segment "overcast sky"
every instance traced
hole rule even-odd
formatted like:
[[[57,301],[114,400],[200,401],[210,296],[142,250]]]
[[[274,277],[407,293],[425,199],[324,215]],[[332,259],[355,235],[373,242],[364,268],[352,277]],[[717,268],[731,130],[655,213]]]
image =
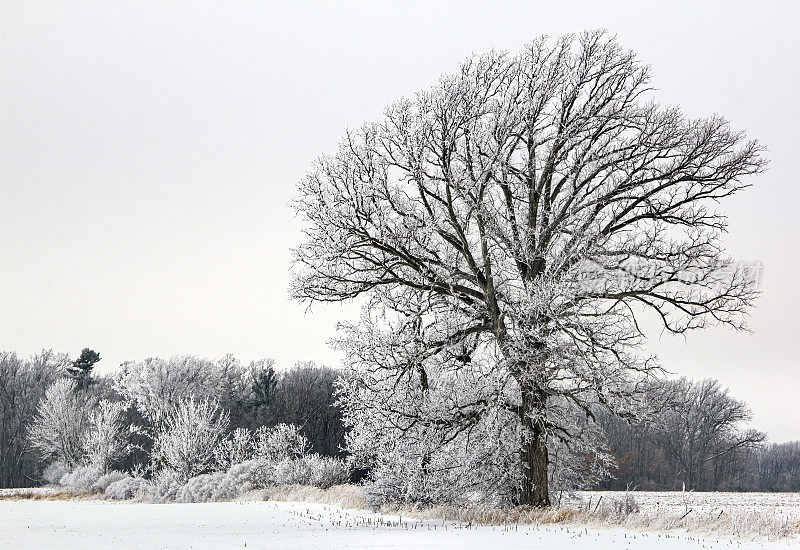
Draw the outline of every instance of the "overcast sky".
[[[333,151],[345,129],[378,117],[385,104],[433,84],[441,73],[453,71],[465,56],[495,48],[516,51],[535,36],[606,27],[653,68],[660,101],[679,105],[692,117],[719,113],[769,147],[770,171],[752,180],[753,187],[730,201],[729,251],[736,259],[763,262],[762,296],[752,317],[753,335],[717,329],[679,339],[656,333],[650,345],[670,371],[695,378],[715,377],[753,407],[756,427],[767,430],[775,442],[800,438],[800,373],[798,369],[800,258],[797,179],[800,174],[800,40],[798,3],[626,3],[622,4],[458,3],[291,4],[253,3],[76,3],[1,2],[0,7],[0,348],[27,355],[45,347],[76,354],[89,345],[104,357],[97,369],[108,371],[124,360],[189,353],[216,358],[230,351],[245,361],[272,356],[284,367],[303,359],[336,365],[338,358],[326,345],[337,320],[358,313],[352,306],[305,307],[288,299],[290,247],[298,241],[298,223],[287,204],[295,185],[316,155]]]

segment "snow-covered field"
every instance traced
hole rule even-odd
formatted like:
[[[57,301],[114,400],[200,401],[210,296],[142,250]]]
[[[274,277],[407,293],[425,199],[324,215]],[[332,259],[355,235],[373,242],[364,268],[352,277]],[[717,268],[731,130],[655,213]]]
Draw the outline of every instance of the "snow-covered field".
[[[740,516],[749,513],[765,514],[775,518],[781,518],[800,522],[800,493],[771,493],[749,492],[737,493],[677,491],[673,492],[633,491],[627,494],[634,499],[641,513],[650,515],[683,513],[702,515],[712,515],[727,514]],[[605,503],[625,501],[626,493],[622,491],[583,491],[576,494],[576,499],[564,499],[565,504],[596,507]]]
[[[0,504],[0,548],[196,548],[222,549],[227,548],[353,548],[406,548],[513,549],[518,548],[603,550],[608,549],[644,549],[757,548],[765,550],[792,547],[795,543],[790,540],[753,542],[705,539],[683,534],[627,531],[619,529],[588,529],[584,527],[561,525],[505,527],[501,526],[470,526],[438,521],[418,521],[318,504],[277,502],[236,502],[185,504],[118,503],[98,500],[57,501],[2,500]]]

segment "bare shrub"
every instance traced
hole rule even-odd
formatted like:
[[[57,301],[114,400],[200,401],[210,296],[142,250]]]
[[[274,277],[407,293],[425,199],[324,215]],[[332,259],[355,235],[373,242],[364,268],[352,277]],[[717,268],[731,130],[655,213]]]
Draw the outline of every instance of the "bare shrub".
[[[634,513],[638,513],[640,509],[638,504],[634,497],[630,493],[626,493],[623,499],[614,499],[612,502],[612,506],[616,514],[621,515],[628,515]]]

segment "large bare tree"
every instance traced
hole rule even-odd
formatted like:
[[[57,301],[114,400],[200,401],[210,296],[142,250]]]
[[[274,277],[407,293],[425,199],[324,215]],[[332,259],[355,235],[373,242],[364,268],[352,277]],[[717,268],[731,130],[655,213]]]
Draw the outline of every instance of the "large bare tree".
[[[506,406],[520,421],[521,504],[548,506],[548,437],[570,438],[570,432],[548,416],[548,401],[565,400],[591,416],[594,406],[604,406],[622,415],[631,414],[629,399],[658,364],[641,352],[640,316],[654,311],[666,330],[679,333],[717,323],[743,328],[743,315],[756,294],[751,274],[726,256],[719,238],[727,221],[716,205],[746,186],[746,177],[764,170],[761,148],[718,116],[694,120],[651,101],[650,70],[603,31],[553,39],[539,38],[517,55],[494,52],[468,59],[456,74],[443,77],[436,86],[390,105],[383,119],[347,133],[336,155],[320,157],[300,184],[296,206],[308,221],[304,242],[296,248],[297,274],[292,292],[301,300],[344,301],[366,294],[378,298],[403,317],[412,318],[402,305],[421,292],[430,305],[415,317],[437,337],[419,336],[426,350],[413,367],[423,380],[426,361],[447,360],[463,369],[472,369],[471,349],[490,350],[514,387]],[[473,418],[481,414],[480,402],[452,408],[452,422]]]

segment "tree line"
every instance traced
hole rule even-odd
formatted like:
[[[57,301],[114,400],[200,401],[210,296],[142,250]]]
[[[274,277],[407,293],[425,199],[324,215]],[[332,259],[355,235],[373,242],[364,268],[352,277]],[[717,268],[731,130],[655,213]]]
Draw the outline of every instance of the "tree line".
[[[607,489],[674,490],[689,489],[707,491],[800,491],[800,442],[768,443],[766,433],[747,427],[752,413],[743,401],[735,399],[718,381],[710,379],[694,382],[683,379],[664,382],[660,396],[665,406],[648,422],[630,423],[603,413],[598,418],[614,458],[611,475],[598,484],[598,488]]]
[[[44,350],[28,358],[22,358],[10,351],[0,352],[0,487],[25,487],[41,483],[43,471],[47,465],[33,446],[31,429],[43,411],[39,409],[48,392],[59,380],[70,380],[74,385],[74,392],[88,412],[96,412],[98,403],[136,403],[140,405],[123,408],[124,427],[137,426],[147,428],[150,422],[142,411],[159,411],[166,414],[184,398],[208,399],[214,402],[229,420],[227,430],[232,433],[239,427],[255,432],[262,427],[271,428],[282,424],[296,426],[309,444],[309,451],[324,456],[343,456],[344,430],[341,411],[336,403],[333,386],[339,374],[336,370],[309,362],[299,363],[288,369],[277,372],[273,360],[260,360],[244,366],[230,354],[217,361],[188,356],[178,356],[168,359],[152,358],[123,364],[118,371],[107,375],[94,375],[84,353],[73,362],[67,354]],[[115,468],[128,471],[143,466],[152,452],[153,439],[142,433],[131,433],[131,450],[113,464]],[[76,427],[77,432],[87,428]]]
[[[124,363],[118,372],[103,376],[93,375],[85,353],[72,362],[67,354],[45,350],[25,359],[10,351],[0,353],[0,487],[30,486],[41,483],[44,464],[31,444],[31,427],[37,416],[37,408],[56,381],[73,379],[86,404],[104,399],[115,403],[131,398],[148,410],[169,409],[183,396],[212,397],[229,419],[228,432],[247,427],[251,432],[283,424],[296,426],[309,443],[309,450],[324,456],[346,457],[345,422],[336,392],[344,372],[306,362],[278,372],[272,360],[257,361],[245,366],[230,355],[216,361],[187,356]],[[800,491],[800,442],[767,443],[765,433],[747,427],[752,415],[746,404],[735,398],[715,380],[692,381],[685,379],[663,381],[657,391],[660,410],[644,422],[630,422],[599,410],[595,417],[603,435],[598,443],[610,456],[607,472],[592,479],[588,471],[592,456],[588,454],[571,488],[662,490]],[[113,464],[118,469],[131,471],[147,459],[153,441],[134,433],[132,451]],[[553,449],[552,475],[565,471],[557,447]],[[137,409],[125,409],[129,424],[141,423]],[[575,456],[567,459],[573,468]],[[367,471],[376,463],[363,465]]]

